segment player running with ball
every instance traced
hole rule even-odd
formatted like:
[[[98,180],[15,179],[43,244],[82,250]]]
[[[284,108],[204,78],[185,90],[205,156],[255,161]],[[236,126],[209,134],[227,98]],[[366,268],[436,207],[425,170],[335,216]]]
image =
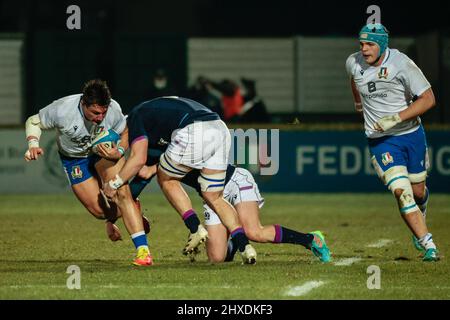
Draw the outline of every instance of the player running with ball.
[[[118,190],[116,204],[109,205],[102,197],[100,193],[101,182],[110,180],[117,174],[125,162],[123,155],[128,146],[128,133],[125,118],[118,103],[111,99],[111,95],[106,83],[100,80],[91,80],[85,84],[82,94],[77,94],[61,98],[40,110],[38,114],[31,116],[26,122],[26,135],[29,147],[25,155],[25,161],[37,160],[44,152],[39,143],[42,129],[56,129],[58,150],[64,168],[75,196],[92,215],[99,219],[107,219],[107,232],[111,240],[115,241],[120,239],[119,229],[114,225],[116,219],[122,215],[126,227],[137,249],[137,256],[134,261],[134,265],[151,265],[152,261],[149,251],[143,223],[145,222],[132,198],[127,184]],[[121,135],[121,145],[108,149],[100,144],[98,146],[98,155],[91,153],[91,141],[103,130],[112,129]]]
[[[388,32],[383,25],[377,23],[364,26],[359,33],[360,51],[349,56],[346,62],[346,69],[351,79],[351,86],[356,110],[363,113],[365,125],[365,131],[372,157],[372,162],[379,177],[396,198],[401,215],[413,234],[413,239],[417,249],[424,251],[423,261],[435,261],[439,259],[437,250],[425,221],[427,205],[429,194],[426,184],[427,170],[429,166],[428,161],[425,133],[419,117],[435,105],[435,99],[430,84],[415,63],[404,54],[397,50],[388,48]]]

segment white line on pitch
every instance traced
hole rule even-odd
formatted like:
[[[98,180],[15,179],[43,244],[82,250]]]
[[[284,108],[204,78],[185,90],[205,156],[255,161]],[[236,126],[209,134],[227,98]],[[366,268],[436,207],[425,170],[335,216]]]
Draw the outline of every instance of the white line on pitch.
[[[381,239],[371,244],[367,245],[367,247],[374,248],[381,248],[390,244],[393,243],[393,240],[387,239]]]
[[[310,291],[323,285],[326,282],[320,281],[309,281],[304,284],[300,286],[290,287],[285,293],[285,295],[292,296],[301,296],[306,294],[310,292]]]
[[[335,266],[349,266],[353,264],[354,263],[358,262],[362,260],[362,258],[358,257],[354,257],[350,258],[347,258],[339,260],[334,263]]]

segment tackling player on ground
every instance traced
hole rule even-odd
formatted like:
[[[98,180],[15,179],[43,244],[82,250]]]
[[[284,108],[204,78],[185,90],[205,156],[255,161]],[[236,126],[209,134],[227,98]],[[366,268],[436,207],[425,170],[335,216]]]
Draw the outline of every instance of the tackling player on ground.
[[[95,217],[99,219],[107,219],[107,231],[111,240],[115,241],[120,239],[119,229],[113,223],[122,215],[126,227],[137,249],[137,256],[134,261],[134,265],[151,265],[152,261],[149,251],[143,224],[143,219],[132,198],[127,184],[118,191],[116,205],[109,206],[104,200],[100,193],[101,182],[109,180],[114,177],[123,165],[126,159],[122,157],[128,146],[128,135],[125,118],[118,103],[111,99],[111,95],[106,83],[100,80],[91,80],[85,84],[82,94],[76,94],[59,99],[39,111],[39,113],[28,118],[26,122],[26,135],[29,147],[25,155],[25,161],[37,160],[44,152],[39,143],[42,129],[56,129],[58,150],[65,171],[74,194],[87,210]],[[122,140],[119,146],[109,149],[99,144],[99,156],[91,152],[91,142],[95,136],[103,130],[112,129],[121,135]]]
[[[228,165],[227,170],[223,197],[236,209],[239,219],[249,240],[261,243],[272,243],[276,244],[285,243],[300,245],[310,250],[323,262],[329,262],[331,258],[330,253],[322,233],[318,231],[307,233],[298,232],[277,224],[273,225],[262,225],[260,221],[260,209],[264,204],[264,200],[261,196],[257,185],[251,173],[246,169]],[[208,232],[208,238],[206,242],[207,255],[210,262],[216,263],[232,261],[237,249],[231,240],[228,240],[228,232],[217,214],[204,202],[205,225]],[[155,149],[153,156],[149,154],[145,170],[140,170],[140,176],[135,177],[130,183],[130,187],[133,198],[137,198],[156,173],[156,169],[159,158]],[[197,170],[193,170],[182,178],[181,182],[195,189],[201,195],[198,178],[201,173]],[[190,258],[195,260],[195,255]]]
[[[439,259],[437,250],[425,221],[429,192],[426,186],[428,163],[427,146],[424,129],[419,116],[423,114],[435,105],[435,100],[431,86],[417,65],[403,53],[388,47],[388,32],[383,25],[378,23],[365,25],[359,33],[360,51],[350,55],[346,62],[346,69],[351,79],[351,86],[356,110],[363,113],[365,132],[372,157],[372,163],[379,177],[396,198],[401,215],[413,234],[413,240],[416,247],[424,252],[423,261],[435,261]]]

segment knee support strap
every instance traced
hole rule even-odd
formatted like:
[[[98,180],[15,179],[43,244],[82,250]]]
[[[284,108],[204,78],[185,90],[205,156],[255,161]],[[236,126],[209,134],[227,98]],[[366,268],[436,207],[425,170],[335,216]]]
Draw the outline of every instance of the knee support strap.
[[[395,166],[387,170],[384,174],[384,180],[386,185],[391,191],[395,195],[395,190],[403,190],[398,200],[400,212],[403,214],[407,214],[419,210],[419,209],[415,201],[411,183],[409,179],[407,170],[405,166]]]
[[[200,173],[199,177],[198,178],[198,182],[200,185],[202,193],[203,192],[214,192],[221,191],[223,190],[225,185],[226,171],[221,172],[213,174],[208,174]]]

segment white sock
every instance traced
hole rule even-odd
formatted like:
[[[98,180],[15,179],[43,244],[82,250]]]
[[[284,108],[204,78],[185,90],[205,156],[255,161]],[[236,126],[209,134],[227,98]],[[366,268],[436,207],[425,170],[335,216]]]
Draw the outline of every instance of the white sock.
[[[432,238],[432,234],[431,233],[427,233],[425,236],[419,239],[419,243],[426,249],[424,250],[432,249],[436,249],[436,245],[434,243]]]

